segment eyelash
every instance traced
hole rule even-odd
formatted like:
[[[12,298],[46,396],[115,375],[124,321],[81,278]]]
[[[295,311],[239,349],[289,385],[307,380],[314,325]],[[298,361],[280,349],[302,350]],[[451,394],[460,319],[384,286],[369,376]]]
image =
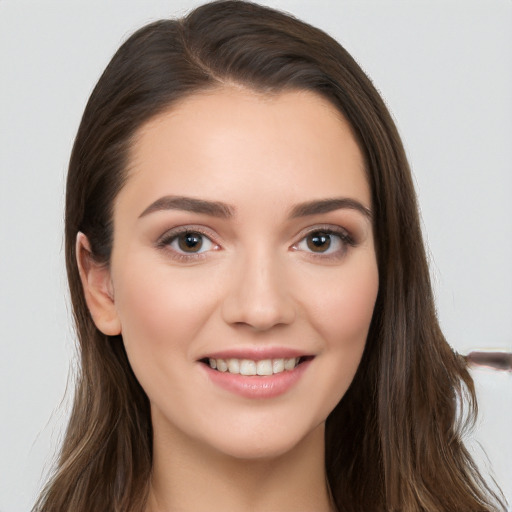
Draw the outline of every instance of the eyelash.
[[[183,234],[198,234],[210,241],[213,246],[218,247],[218,245],[212,239],[212,235],[200,227],[192,226],[184,226],[172,230],[163,235],[157,242],[157,247],[164,249],[169,250],[173,253],[172,256],[175,260],[186,262],[196,261],[205,258],[208,251],[200,253],[190,253],[188,254],[180,252],[170,247],[173,242],[178,240],[178,237]]]
[[[164,235],[156,242],[159,248],[168,250],[172,252],[172,257],[179,261],[188,262],[197,261],[207,257],[207,253],[213,250],[218,250],[219,245],[214,242],[210,233],[198,226],[185,226],[171,230]],[[342,247],[333,254],[322,252],[305,251],[310,257],[324,260],[341,259],[346,253],[349,247],[355,247],[357,244],[350,234],[344,228],[330,226],[317,226],[303,233],[299,241],[291,246],[292,250],[301,251],[298,246],[306,241],[309,236],[316,234],[322,234],[331,237],[337,237]],[[207,239],[215,248],[198,253],[191,253],[187,254],[170,247],[173,242],[177,241],[179,236],[183,234],[197,234]]]
[[[331,237],[337,237],[342,247],[333,253],[319,252],[318,253],[306,251],[309,257],[318,258],[325,260],[334,260],[343,258],[350,247],[355,247],[357,244],[353,237],[344,229],[340,227],[330,225],[324,226],[319,225],[313,228],[304,233],[298,242],[292,246],[293,250],[301,250],[297,248],[301,243],[306,242],[307,238],[315,234],[322,234]]]

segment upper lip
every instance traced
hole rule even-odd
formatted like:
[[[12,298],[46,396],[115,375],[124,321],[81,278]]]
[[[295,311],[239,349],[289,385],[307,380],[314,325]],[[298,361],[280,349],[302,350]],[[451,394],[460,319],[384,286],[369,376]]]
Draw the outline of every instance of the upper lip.
[[[256,361],[270,359],[284,359],[309,356],[312,355],[302,350],[286,347],[238,347],[234,348],[216,351],[204,355],[201,359],[244,359]]]

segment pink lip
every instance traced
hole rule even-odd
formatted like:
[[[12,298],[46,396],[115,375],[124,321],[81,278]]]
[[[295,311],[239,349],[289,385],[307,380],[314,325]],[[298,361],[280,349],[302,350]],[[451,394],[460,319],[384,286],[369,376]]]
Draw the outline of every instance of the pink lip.
[[[231,358],[240,359],[247,359],[257,361],[267,359],[289,358],[300,357],[308,355],[301,351],[295,349],[282,347],[265,347],[254,347],[248,348],[238,347],[207,354],[202,357],[202,359],[208,358],[217,359],[227,359]]]
[[[284,394],[296,384],[308,368],[312,360],[306,360],[298,365],[292,370],[285,371],[269,376],[245,376],[238,374],[233,374],[212,369],[207,364],[199,363],[203,369],[214,384],[228,391],[247,398],[257,399],[272,398]],[[255,359],[254,356],[245,358],[255,360],[264,358],[261,357]]]

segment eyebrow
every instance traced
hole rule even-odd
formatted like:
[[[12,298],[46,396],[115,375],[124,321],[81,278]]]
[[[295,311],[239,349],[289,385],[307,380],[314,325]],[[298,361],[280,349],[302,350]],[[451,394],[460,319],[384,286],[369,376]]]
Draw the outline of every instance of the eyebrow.
[[[233,217],[235,213],[235,208],[223,202],[213,201],[181,196],[163,196],[155,201],[144,210],[139,216],[139,219],[151,213],[160,211],[171,210],[181,210],[225,219]],[[347,198],[329,198],[327,199],[310,201],[296,205],[291,209],[289,217],[296,218],[326,213],[340,209],[350,209],[358,211],[366,218],[371,219],[372,215],[371,210],[355,199]]]
[[[143,217],[153,212],[169,210],[181,210],[222,218],[231,218],[234,214],[234,208],[222,202],[204,200],[189,197],[175,196],[165,196],[160,198],[147,207],[139,216],[139,218]]]
[[[290,216],[291,218],[295,218],[326,213],[340,209],[350,209],[358,211],[365,217],[369,219],[373,218],[371,210],[355,199],[347,198],[328,198],[330,199],[319,200],[315,200],[297,205],[292,208]]]

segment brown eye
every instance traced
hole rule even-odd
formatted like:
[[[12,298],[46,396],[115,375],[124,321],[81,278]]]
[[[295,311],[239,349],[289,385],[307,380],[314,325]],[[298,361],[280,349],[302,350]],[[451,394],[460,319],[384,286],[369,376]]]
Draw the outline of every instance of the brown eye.
[[[210,237],[202,232],[191,229],[176,228],[165,234],[157,243],[158,247],[170,250],[170,256],[176,258],[180,261],[194,261],[201,256],[206,256],[206,253],[221,249],[218,245],[214,243]]]
[[[354,241],[347,231],[341,227],[334,227],[331,229],[324,229],[320,228],[316,230],[312,230],[297,243],[293,247],[294,250],[302,251],[316,257],[324,260],[331,259],[339,259],[343,257],[351,247],[356,245]]]
[[[332,240],[332,235],[328,233],[319,231],[311,234],[306,237],[306,242],[307,246],[312,252],[321,253],[326,252],[330,248]]]
[[[188,253],[193,253],[200,252],[203,245],[203,235],[199,233],[195,232],[186,232],[181,234],[176,237],[178,246],[181,251]]]

